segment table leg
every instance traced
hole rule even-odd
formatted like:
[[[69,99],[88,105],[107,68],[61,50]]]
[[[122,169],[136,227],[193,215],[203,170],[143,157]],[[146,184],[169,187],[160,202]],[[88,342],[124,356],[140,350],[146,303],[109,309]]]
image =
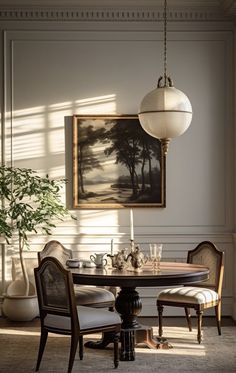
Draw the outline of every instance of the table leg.
[[[120,315],[122,320],[121,331],[121,337],[120,339],[121,343],[120,356],[120,360],[125,361],[130,361],[135,360],[135,348],[134,350],[135,343],[135,329],[139,329],[140,325],[137,319],[138,314],[141,312],[142,306],[141,300],[137,291],[133,288],[124,287],[119,292],[115,302],[115,307],[117,311]]]
[[[103,349],[108,345],[111,343],[113,343],[114,333],[110,332],[104,332],[101,340],[95,341],[88,341],[83,345],[86,347],[96,349]]]
[[[162,338],[159,339],[154,337],[153,334],[152,327],[146,326],[139,324],[137,316],[141,312],[142,306],[141,300],[137,291],[133,288],[122,288],[118,295],[116,299],[115,305],[116,311],[120,314],[122,319],[121,332],[121,345],[120,360],[126,361],[130,361],[135,360],[135,345],[141,343],[146,345],[147,347],[155,349],[164,348],[170,348],[171,346],[166,339]]]
[[[137,291],[133,288],[124,287],[120,291],[116,299],[115,306],[116,310],[120,315],[122,320],[120,342],[121,342],[120,357],[120,361],[131,361],[135,360],[135,345],[141,343],[146,345],[147,347],[155,349],[164,348],[170,348],[171,346],[165,338],[156,338],[153,336],[152,327],[140,325],[138,321],[138,316],[142,308],[141,300]],[[112,333],[104,333],[103,338],[99,341],[89,341],[85,343],[85,346],[90,348],[101,349],[105,348],[107,345],[113,341]]]
[[[152,327],[148,326],[141,325],[140,329],[136,330],[135,337],[135,344],[144,344],[151,349],[167,349],[172,348],[172,346],[168,341],[166,338],[153,336],[153,331]]]

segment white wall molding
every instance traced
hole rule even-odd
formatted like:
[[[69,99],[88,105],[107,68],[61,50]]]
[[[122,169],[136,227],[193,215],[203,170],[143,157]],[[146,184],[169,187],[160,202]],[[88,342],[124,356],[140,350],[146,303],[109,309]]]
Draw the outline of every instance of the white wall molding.
[[[5,20],[56,21],[69,21],[73,22],[77,21],[94,22],[154,22],[163,20],[163,12],[161,8],[144,6],[140,7],[68,7],[25,7],[15,8],[9,7],[0,7],[0,19]],[[227,8],[227,12],[222,12],[222,9],[216,8],[210,8],[192,7],[185,7],[171,8],[168,13],[168,21],[190,21],[192,22],[197,21],[205,22],[208,21],[223,21],[232,19],[232,15]]]
[[[129,246],[129,235],[113,234],[112,235],[110,226],[107,234],[94,234],[90,233],[79,235],[76,233],[62,233],[56,232],[51,236],[46,236],[39,234],[29,236],[30,251],[26,252],[27,256],[34,257],[37,252],[41,250],[46,243],[50,240],[57,240],[63,243],[63,245],[73,250],[74,255],[85,256],[89,256],[93,251],[102,252],[107,251],[109,254],[111,238],[113,238],[115,251],[122,248]],[[144,236],[140,234],[135,235],[135,242],[141,246],[142,250],[148,252],[149,250],[149,243],[162,242],[165,247],[165,256],[169,261],[172,260],[186,261],[186,251],[193,248],[202,241],[208,240],[214,242],[221,249],[227,248],[226,249],[231,257],[232,253],[231,251],[232,243],[232,234],[214,234],[211,233],[207,234],[152,234]],[[6,246],[7,256],[11,256],[17,254],[18,250],[14,250],[13,246]],[[13,238],[13,242],[17,242],[17,236]],[[63,227],[60,231],[64,231]],[[231,260],[227,262],[230,264]]]

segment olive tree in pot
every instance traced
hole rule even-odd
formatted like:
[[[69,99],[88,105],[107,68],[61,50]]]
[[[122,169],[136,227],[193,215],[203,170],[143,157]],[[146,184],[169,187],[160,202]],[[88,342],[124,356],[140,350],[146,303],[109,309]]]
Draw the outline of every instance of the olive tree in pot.
[[[0,186],[2,201],[0,212],[0,235],[5,238],[8,244],[11,238],[16,236],[18,241],[17,245],[22,273],[21,289],[19,295],[19,289],[14,293],[14,283],[10,284],[4,297],[3,308],[4,315],[13,320],[20,321],[26,321],[34,318],[38,313],[38,307],[36,294],[30,294],[30,284],[24,258],[24,253],[25,249],[29,249],[29,234],[36,234],[40,232],[47,235],[51,234],[56,222],[65,218],[69,213],[62,203],[60,197],[60,191],[65,183],[65,179],[56,180],[50,179],[47,174],[46,177],[40,177],[35,171],[31,169],[0,166]]]

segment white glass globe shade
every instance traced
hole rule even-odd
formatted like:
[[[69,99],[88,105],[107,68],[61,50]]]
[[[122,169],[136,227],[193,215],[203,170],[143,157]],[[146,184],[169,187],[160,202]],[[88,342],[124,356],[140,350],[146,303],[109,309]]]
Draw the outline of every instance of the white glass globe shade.
[[[146,95],[143,99],[140,106],[139,119],[142,127],[148,134],[156,138],[163,139],[169,139],[177,137],[183,134],[189,128],[192,118],[192,106],[187,96],[179,90],[173,87],[158,87]]]

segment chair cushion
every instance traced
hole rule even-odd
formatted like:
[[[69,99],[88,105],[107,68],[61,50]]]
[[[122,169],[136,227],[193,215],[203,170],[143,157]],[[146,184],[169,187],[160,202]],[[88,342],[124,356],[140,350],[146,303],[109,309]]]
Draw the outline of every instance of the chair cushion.
[[[79,317],[80,329],[83,330],[88,329],[92,329],[102,327],[119,324],[121,323],[121,319],[119,315],[115,312],[113,312],[106,310],[102,310],[89,307],[79,306],[77,308]]]
[[[160,301],[176,302],[183,303],[198,304],[202,304],[212,302],[214,302],[218,300],[218,294],[214,291],[210,289],[197,287],[189,287],[185,286],[187,287],[182,287],[166,289],[162,291],[158,294],[157,300]]]
[[[89,307],[81,306],[77,306],[78,317],[81,331],[85,330],[90,329],[100,328],[118,324],[122,323],[121,322],[121,318],[116,312],[112,312],[107,310],[102,310]],[[44,320],[45,327],[63,330],[64,331],[70,331],[71,327],[71,321],[70,317],[63,316],[50,314],[47,315]]]
[[[45,327],[63,330],[64,331],[70,332],[71,328],[71,318],[69,317],[51,314],[47,314],[44,320],[44,323]]]
[[[74,286],[76,300],[76,304],[78,305],[89,306],[98,307],[96,308],[104,307],[108,307],[114,305],[115,299],[114,294],[108,290],[102,288],[82,286]]]

